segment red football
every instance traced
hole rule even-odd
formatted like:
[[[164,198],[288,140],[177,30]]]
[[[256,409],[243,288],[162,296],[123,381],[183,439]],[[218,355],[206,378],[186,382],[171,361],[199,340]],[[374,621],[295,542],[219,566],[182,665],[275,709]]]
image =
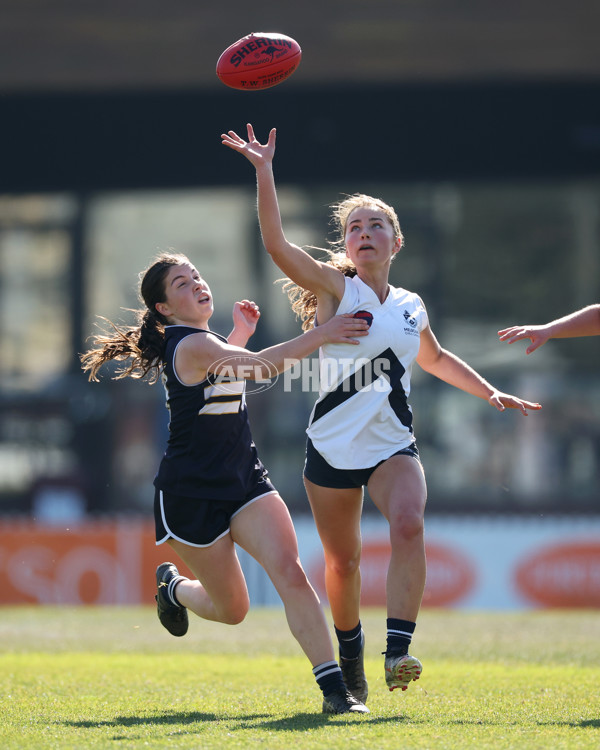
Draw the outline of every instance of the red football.
[[[265,33],[255,32],[244,37],[228,47],[219,57],[216,68],[217,77],[229,87],[241,90],[260,90],[272,87],[286,80],[296,69],[301,59],[301,48],[295,40],[288,36],[274,32]]]

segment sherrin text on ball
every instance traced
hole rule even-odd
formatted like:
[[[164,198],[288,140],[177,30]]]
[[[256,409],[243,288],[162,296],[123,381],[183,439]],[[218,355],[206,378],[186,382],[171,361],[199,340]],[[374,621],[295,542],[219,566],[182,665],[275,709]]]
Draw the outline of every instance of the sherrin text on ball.
[[[275,32],[254,32],[240,39],[225,49],[217,61],[216,72],[219,79],[227,86],[240,90],[260,90],[273,87],[283,82],[296,70],[301,59],[302,53],[299,44],[289,36]]]

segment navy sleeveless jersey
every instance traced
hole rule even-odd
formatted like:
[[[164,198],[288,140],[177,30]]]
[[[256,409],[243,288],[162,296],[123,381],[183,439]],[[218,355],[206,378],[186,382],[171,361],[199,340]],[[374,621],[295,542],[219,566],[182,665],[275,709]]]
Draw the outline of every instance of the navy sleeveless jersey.
[[[201,332],[210,333],[225,342],[225,338],[213,332],[181,325],[174,325],[165,328],[165,348],[162,377],[166,392],[169,415],[169,435],[167,447],[154,482],[158,489],[178,495],[207,499],[241,501],[246,497],[247,488],[253,486],[259,478],[268,475],[258,456],[251,434],[245,400],[245,380],[216,383],[212,375],[196,385],[185,385],[179,380],[174,367],[175,354],[179,343],[187,336]]]

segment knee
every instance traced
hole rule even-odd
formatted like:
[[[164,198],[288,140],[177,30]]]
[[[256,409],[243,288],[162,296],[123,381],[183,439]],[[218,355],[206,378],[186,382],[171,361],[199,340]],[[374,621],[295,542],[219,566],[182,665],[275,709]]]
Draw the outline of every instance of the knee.
[[[221,623],[229,625],[237,625],[243,622],[249,610],[249,600],[247,599],[244,601],[237,601],[230,603],[227,607],[222,607],[218,613],[218,619]]]
[[[423,538],[424,532],[424,521],[422,513],[408,511],[400,514],[390,520],[390,536],[393,547],[395,542],[399,544],[419,540]]]
[[[223,616],[220,621],[224,624],[229,625],[237,625],[243,622],[247,613],[248,612],[237,612],[233,611],[229,613],[227,613]]]
[[[336,555],[326,554],[326,568],[340,578],[348,578],[354,576],[360,568],[360,559],[361,561],[360,549],[352,554],[346,555]]]
[[[285,556],[278,561],[276,568],[276,576],[288,588],[300,589],[310,585],[305,572],[297,556]]]

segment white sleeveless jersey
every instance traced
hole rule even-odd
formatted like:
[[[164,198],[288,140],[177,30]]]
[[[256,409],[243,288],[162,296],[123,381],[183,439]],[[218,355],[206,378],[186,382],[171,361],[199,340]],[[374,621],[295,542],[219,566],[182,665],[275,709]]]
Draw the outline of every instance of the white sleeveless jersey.
[[[368,320],[372,320],[368,336],[359,338],[360,345],[326,344],[320,350],[320,392],[311,415],[307,432],[314,446],[330,465],[338,469],[359,469],[372,467],[413,442],[412,414],[408,401],[411,371],[420,347],[420,332],[428,326],[427,312],[419,296],[404,289],[391,287],[383,305],[371,288],[357,276],[345,279],[345,292],[336,314],[359,313]]]

